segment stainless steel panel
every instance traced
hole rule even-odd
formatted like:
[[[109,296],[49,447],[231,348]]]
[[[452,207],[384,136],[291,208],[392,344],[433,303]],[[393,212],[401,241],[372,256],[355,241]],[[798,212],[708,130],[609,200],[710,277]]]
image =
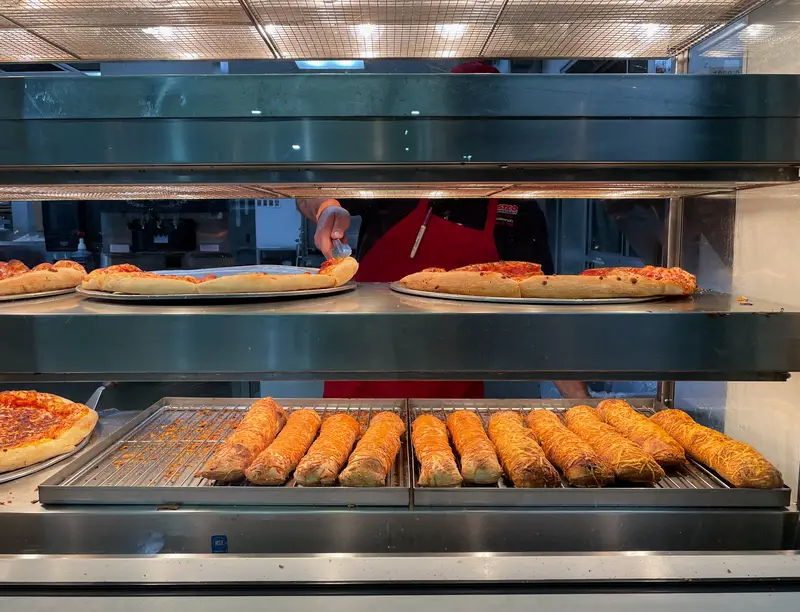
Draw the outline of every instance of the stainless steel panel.
[[[311,300],[229,305],[120,305],[87,300],[77,295],[0,305],[0,337],[16,351],[0,351],[0,371],[6,380],[159,380],[192,378],[213,380],[316,379],[600,379],[686,379],[703,380],[782,379],[785,372],[800,371],[800,312],[755,299],[747,306],[730,296],[710,293],[688,299],[636,305],[555,307],[468,303],[418,298],[392,292],[383,284],[363,284],[354,292]],[[86,338],[102,339],[87,345]],[[347,338],[346,350],[342,350],[342,338]]]
[[[229,555],[86,556],[62,557],[32,555],[23,557],[0,556],[0,583],[55,585],[63,584],[172,585],[206,584],[211,585],[281,584],[290,581],[296,584],[374,585],[392,583],[399,585],[420,584],[447,584],[456,588],[479,584],[485,586],[526,582],[529,586],[553,583],[591,583],[596,586],[618,583],[678,583],[715,581],[720,584],[749,580],[790,580],[800,578],[800,556],[795,550],[782,553],[661,554],[655,553],[560,555],[508,554],[370,555],[247,556]]]
[[[306,196],[317,187],[370,191],[369,186],[409,183],[438,192],[442,182],[478,186],[484,196],[487,182],[516,196],[563,188],[562,181],[584,181],[579,193],[592,192],[586,181],[609,183],[608,193],[620,192],[615,183],[671,182],[674,195],[695,189],[698,181],[717,182],[722,190],[744,182],[795,181],[800,160],[800,119],[796,103],[800,82],[796,76],[774,75],[675,77],[660,75],[499,75],[495,77],[436,75],[222,75],[216,76],[10,79],[0,91],[0,127],[9,146],[0,145],[0,185],[111,185],[130,182],[159,191],[194,183],[234,183],[243,196],[255,189]],[[700,185],[703,193],[715,186]],[[664,193],[663,184],[652,193]]]
[[[750,118],[775,119],[800,117],[796,101],[800,91],[800,75],[496,75],[488,78],[484,75],[398,74],[299,75],[122,76],[96,79],[81,77],[29,77],[4,80],[0,93],[0,120],[171,119],[246,119],[249,124],[270,123],[270,119],[405,118],[420,124],[426,119],[577,118],[655,119]],[[541,149],[541,143],[530,143],[530,149]],[[586,146],[583,139],[573,146]]]
[[[109,609],[119,612],[139,612],[143,609],[153,612],[172,612],[180,608],[189,608],[197,612],[215,612],[221,608],[231,612],[250,612],[255,609],[266,608],[283,612],[371,612],[379,608],[382,612],[478,612],[501,609],[505,612],[561,612],[565,609],[589,609],[599,612],[672,612],[676,610],[703,610],[707,612],[750,612],[761,609],[779,612],[794,612],[798,593],[790,587],[787,591],[762,591],[764,584],[749,587],[746,592],[735,588],[730,592],[698,592],[687,585],[686,592],[642,592],[644,588],[628,588],[621,592],[579,593],[564,588],[561,593],[491,594],[475,593],[475,587],[469,588],[469,594],[338,594],[334,597],[314,594],[292,595],[251,594],[221,595],[212,594],[194,595],[179,587],[170,590],[168,594],[154,595],[120,595],[112,588],[100,590],[101,595],[81,596],[66,591],[41,597],[41,587],[30,585],[29,592],[4,598],[10,609],[24,609],[30,612],[61,612],[65,609],[83,612],[105,612]]]
[[[112,436],[39,486],[39,500],[45,504],[71,504],[277,506],[408,506],[410,502],[407,436],[403,435],[403,443],[385,487],[300,487],[291,478],[283,487],[257,487],[246,482],[226,485],[195,476],[220,444],[228,437],[255,399],[164,398]],[[326,414],[342,412],[354,416],[365,429],[377,411],[395,411],[406,421],[405,400],[327,400],[277,399],[289,411],[301,408],[316,409],[324,419]]]
[[[641,508],[650,507],[774,507],[779,508],[788,507],[791,502],[791,490],[787,487],[769,490],[734,488],[704,466],[692,461],[684,468],[667,470],[666,476],[653,486],[624,483],[602,488],[586,488],[570,487],[564,478],[560,488],[517,489],[505,479],[495,486],[465,486],[457,488],[426,488],[417,486],[419,465],[413,460],[414,506],[484,507],[511,506],[517,507],[556,506],[613,507],[632,506]],[[536,409],[550,410],[560,414],[577,404],[578,400],[415,400],[409,401],[409,417],[411,421],[421,414],[432,414],[445,421],[448,414],[456,410],[470,410],[479,415],[486,427],[492,412],[510,410],[526,413]],[[663,409],[663,405],[651,399],[629,398],[628,402],[640,412],[647,415]],[[601,400],[580,400],[581,404],[597,406]]]
[[[17,170],[58,166],[84,170],[111,166],[134,167],[166,165],[196,167],[236,163],[231,167],[259,165],[318,166],[345,164],[403,165],[448,164],[461,166],[463,181],[484,180],[466,172],[474,164],[548,164],[554,166],[609,163],[635,164],[754,164],[793,165],[800,161],[800,119],[792,117],[705,120],[648,118],[626,121],[593,118],[558,121],[546,119],[371,119],[344,121],[337,119],[291,119],[258,122],[205,119],[121,120],[0,121],[0,128],[7,137],[0,149],[0,165]],[[629,180],[641,180],[630,174]]]

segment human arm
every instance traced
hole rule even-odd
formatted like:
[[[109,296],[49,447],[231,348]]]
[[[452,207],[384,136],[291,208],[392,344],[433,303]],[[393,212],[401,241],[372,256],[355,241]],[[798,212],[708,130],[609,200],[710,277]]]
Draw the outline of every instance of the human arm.
[[[317,223],[314,239],[315,244],[329,260],[332,256],[332,240],[340,239],[346,242],[345,234],[350,225],[350,214],[337,200],[323,198],[315,199],[298,199],[296,203],[297,208],[303,216]]]
[[[588,399],[591,397],[586,383],[582,381],[554,381],[555,385],[564,399]]]

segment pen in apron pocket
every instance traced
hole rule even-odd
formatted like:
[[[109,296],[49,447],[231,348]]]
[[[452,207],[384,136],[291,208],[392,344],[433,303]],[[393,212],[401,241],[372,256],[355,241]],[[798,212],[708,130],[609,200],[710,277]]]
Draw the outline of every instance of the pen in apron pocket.
[[[410,258],[413,259],[415,256],[427,228],[428,223],[432,213],[432,207],[429,207],[427,211],[426,215],[417,235],[410,254]]]

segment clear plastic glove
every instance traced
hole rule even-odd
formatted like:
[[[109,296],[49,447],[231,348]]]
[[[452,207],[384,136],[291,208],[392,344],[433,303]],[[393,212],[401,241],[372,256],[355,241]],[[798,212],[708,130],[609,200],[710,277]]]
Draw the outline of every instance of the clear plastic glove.
[[[346,243],[346,239],[345,234],[351,223],[351,217],[348,211],[341,207],[334,205],[326,208],[319,217],[314,238],[315,244],[328,260],[332,257],[332,240],[339,239]]]

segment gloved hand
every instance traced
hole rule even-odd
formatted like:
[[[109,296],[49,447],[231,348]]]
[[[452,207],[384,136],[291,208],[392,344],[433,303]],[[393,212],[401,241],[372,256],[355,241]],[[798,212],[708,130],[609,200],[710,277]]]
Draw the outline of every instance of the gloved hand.
[[[351,214],[337,203],[326,207],[320,215],[318,220],[314,238],[315,244],[322,252],[327,259],[332,258],[332,240],[339,239],[346,243],[345,234],[351,223]]]

